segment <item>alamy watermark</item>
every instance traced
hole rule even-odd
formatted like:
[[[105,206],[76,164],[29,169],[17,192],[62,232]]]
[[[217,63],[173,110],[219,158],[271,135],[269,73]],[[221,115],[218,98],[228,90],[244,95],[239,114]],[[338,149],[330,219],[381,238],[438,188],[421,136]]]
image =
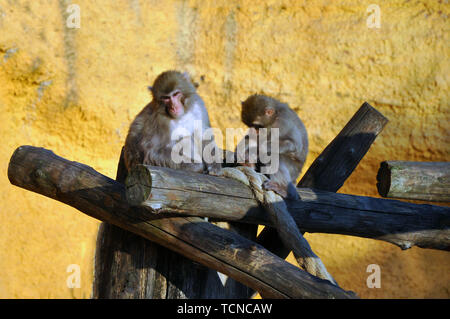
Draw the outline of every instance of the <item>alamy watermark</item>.
[[[79,265],[77,264],[71,264],[67,266],[66,272],[71,273],[67,278],[66,283],[67,287],[70,288],[81,288],[81,269]]]
[[[381,288],[381,270],[379,265],[375,264],[371,264],[367,266],[366,271],[367,272],[372,274],[367,277],[366,283],[368,288]]]
[[[366,21],[366,24],[368,28],[381,28],[381,11],[380,7],[376,4],[370,4],[367,8],[365,12],[370,13]]]
[[[81,26],[81,10],[79,5],[75,4],[72,4],[67,7],[66,11],[69,15],[66,20],[66,25],[68,28],[75,29],[73,28],[79,29]]]

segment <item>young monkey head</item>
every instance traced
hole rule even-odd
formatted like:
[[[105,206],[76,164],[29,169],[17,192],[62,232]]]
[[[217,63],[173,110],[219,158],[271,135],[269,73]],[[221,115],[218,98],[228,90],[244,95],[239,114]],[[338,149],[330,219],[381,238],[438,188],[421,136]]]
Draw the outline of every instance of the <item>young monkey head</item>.
[[[158,109],[166,113],[170,117],[174,119],[178,118],[187,112],[190,104],[185,102],[191,96],[196,94],[196,90],[188,74],[186,73],[181,73],[177,71],[166,71],[157,77],[152,87],[149,87],[152,93],[154,101],[157,103]]]
[[[270,97],[256,94],[249,97],[242,103],[241,118],[244,124],[257,130],[260,128],[269,128],[274,122],[276,118],[277,114],[277,106],[279,102]]]

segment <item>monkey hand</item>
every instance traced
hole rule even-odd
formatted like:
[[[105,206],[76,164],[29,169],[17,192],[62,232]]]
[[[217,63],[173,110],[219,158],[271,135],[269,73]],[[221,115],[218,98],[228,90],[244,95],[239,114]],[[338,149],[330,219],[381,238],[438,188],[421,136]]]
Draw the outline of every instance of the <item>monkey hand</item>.
[[[281,196],[285,199],[294,200],[298,200],[299,196],[293,183],[288,183],[287,185],[276,182],[271,180],[268,180],[263,183],[263,187],[264,189],[273,191]]]
[[[270,190],[278,194],[284,198],[288,197],[287,196],[287,187],[280,184],[276,182],[269,180],[268,180],[263,183],[263,188],[266,190]]]
[[[243,163],[239,163],[239,166],[244,166],[249,167],[255,169],[256,165],[253,163],[249,163],[245,162]]]
[[[185,163],[183,162],[179,164],[178,169],[194,172],[198,173],[202,173],[204,172],[204,168],[203,163]]]
[[[207,167],[207,174],[209,175],[218,176],[222,176],[223,174],[222,169],[222,165],[219,163],[214,163],[212,164],[208,164]]]

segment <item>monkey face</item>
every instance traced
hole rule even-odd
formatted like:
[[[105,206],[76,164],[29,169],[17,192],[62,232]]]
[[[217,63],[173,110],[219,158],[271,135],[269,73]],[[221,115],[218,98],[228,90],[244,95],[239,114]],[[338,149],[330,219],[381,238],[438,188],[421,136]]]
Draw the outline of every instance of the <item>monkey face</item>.
[[[152,93],[153,97],[169,117],[175,119],[180,117],[188,111],[189,105],[186,101],[189,97],[196,94],[196,90],[191,81],[188,74],[184,74],[177,71],[166,71],[158,76],[153,85],[150,89]]]
[[[272,102],[268,97],[260,95],[254,95],[249,97],[246,101],[242,102],[242,107],[241,116],[242,120],[247,126],[255,128],[257,130],[260,128],[267,128],[274,122],[275,116],[275,109],[271,102]]]
[[[166,95],[161,96],[160,100],[160,104],[162,104],[165,108],[166,112],[169,116],[173,118],[177,118],[183,115],[185,107],[184,106],[184,97],[183,93],[179,90],[176,90]]]
[[[262,115],[258,116],[257,121],[254,121],[254,126],[256,129],[266,127],[266,128],[270,126],[274,121],[274,117],[275,111],[271,106],[265,106],[261,111]]]

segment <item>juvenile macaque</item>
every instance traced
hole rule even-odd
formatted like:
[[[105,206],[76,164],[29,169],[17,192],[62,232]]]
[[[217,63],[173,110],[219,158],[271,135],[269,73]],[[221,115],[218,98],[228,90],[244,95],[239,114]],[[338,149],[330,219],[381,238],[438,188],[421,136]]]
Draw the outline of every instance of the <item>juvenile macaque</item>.
[[[197,93],[193,83],[188,74],[175,71],[166,71],[158,76],[150,89],[154,99],[137,115],[131,125],[126,140],[124,150],[124,157],[125,165],[128,171],[135,165],[142,164],[167,167],[186,170],[205,174],[211,170],[220,169],[220,164],[206,163],[203,157],[203,151],[206,145],[215,145],[214,137],[210,135],[210,141],[204,140],[203,135],[204,131],[210,128],[210,120],[203,101]]]
[[[239,158],[239,144],[236,151],[238,162],[244,162],[244,165],[252,166],[258,171],[267,175],[270,179],[264,183],[264,188],[275,192],[284,197],[294,198],[298,197],[294,186],[306,159],[308,148],[308,139],[306,130],[304,125],[298,116],[288,105],[268,96],[262,95],[252,95],[246,101],[242,102],[241,119],[250,129],[249,134],[240,143],[245,143],[244,158]],[[258,149],[253,149],[248,140],[252,140]],[[256,161],[251,161],[252,153],[256,156]],[[276,138],[277,132],[271,129],[278,129],[278,138]]]

